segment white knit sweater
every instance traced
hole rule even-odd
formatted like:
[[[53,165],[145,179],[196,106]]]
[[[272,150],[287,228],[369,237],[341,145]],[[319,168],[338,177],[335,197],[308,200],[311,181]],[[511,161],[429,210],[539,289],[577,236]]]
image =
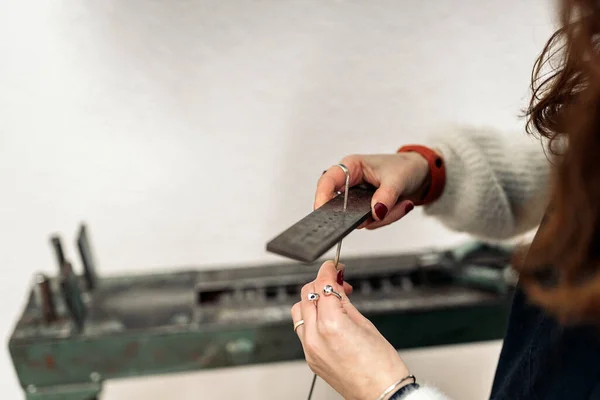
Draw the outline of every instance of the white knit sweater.
[[[546,208],[551,164],[540,141],[525,134],[503,134],[490,129],[454,128],[433,136],[425,144],[442,152],[446,168],[446,185],[442,196],[434,203],[424,207],[425,214],[434,217],[451,229],[488,240],[502,240],[511,238],[535,228],[540,222]],[[448,400],[446,396],[434,388],[425,385],[407,395],[405,400]]]
[[[434,135],[427,144],[440,150],[446,163],[446,185],[443,193],[438,201],[425,207],[426,214],[435,217],[450,229],[489,240],[504,240],[529,231],[538,225],[546,208],[551,162],[541,141],[524,133],[520,134],[503,134],[490,129],[454,128],[443,133]]]

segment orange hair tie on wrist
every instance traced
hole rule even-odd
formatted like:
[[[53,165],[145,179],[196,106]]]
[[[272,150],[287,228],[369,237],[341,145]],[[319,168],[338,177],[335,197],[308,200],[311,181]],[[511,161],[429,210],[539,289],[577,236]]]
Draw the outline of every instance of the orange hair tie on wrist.
[[[445,186],[446,176],[445,165],[442,158],[434,151],[427,147],[420,145],[408,145],[401,147],[398,151],[398,153],[405,152],[415,152],[424,157],[427,161],[429,166],[431,181],[428,189],[423,199],[415,203],[415,205],[423,205],[431,203],[438,199],[441,196]]]

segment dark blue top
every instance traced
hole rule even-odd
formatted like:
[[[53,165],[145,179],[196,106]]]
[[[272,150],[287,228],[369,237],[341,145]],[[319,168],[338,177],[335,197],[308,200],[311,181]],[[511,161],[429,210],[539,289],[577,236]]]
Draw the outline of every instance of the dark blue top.
[[[600,400],[600,331],[593,327],[563,327],[537,307],[529,304],[523,291],[517,288],[514,298],[508,326],[491,393],[491,400]],[[405,398],[411,388],[401,391],[391,398],[397,400]],[[466,386],[470,377],[465,377]]]
[[[491,400],[559,400],[600,399],[600,329],[589,326],[563,326],[541,309],[528,302],[526,294],[518,286],[513,301],[511,313],[491,393]],[[549,266],[538,270],[535,275],[542,285],[555,285],[559,276],[555,268]],[[543,229],[552,211],[550,206],[541,222],[539,230]]]
[[[523,399],[542,400],[559,400],[600,399],[600,330],[592,327],[563,327],[540,309],[528,303],[524,292],[518,288],[514,299],[508,327],[498,365],[491,394],[491,400],[519,400]]]
[[[563,326],[539,308],[528,302],[525,294],[518,286],[514,297],[509,321],[492,388],[490,400],[600,400],[600,328],[591,326]],[[546,284],[551,284],[557,275],[553,267],[540,271],[539,278]],[[549,211],[542,221],[540,226],[542,230]]]

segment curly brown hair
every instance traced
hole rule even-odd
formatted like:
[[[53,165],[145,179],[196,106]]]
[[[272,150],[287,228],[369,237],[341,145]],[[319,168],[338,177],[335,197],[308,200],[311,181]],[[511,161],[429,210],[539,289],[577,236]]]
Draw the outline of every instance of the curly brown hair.
[[[530,248],[526,262],[516,266],[521,275],[521,283],[532,301],[545,309],[564,323],[600,323],[600,0],[561,0],[559,10],[561,28],[550,38],[534,67],[532,75],[532,97],[526,113],[528,117],[527,132],[548,139],[548,149],[554,154],[561,153],[554,170],[551,192],[551,205],[547,217]],[[564,139],[563,151],[556,150]]]

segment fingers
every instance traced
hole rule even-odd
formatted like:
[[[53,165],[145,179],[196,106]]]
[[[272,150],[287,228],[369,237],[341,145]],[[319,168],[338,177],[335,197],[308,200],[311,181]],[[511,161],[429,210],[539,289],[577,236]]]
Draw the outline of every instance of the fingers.
[[[322,265],[314,282],[315,289],[321,296],[318,307],[319,312],[318,319],[320,321],[330,321],[339,318],[340,314],[344,314],[345,312],[343,304],[347,299],[343,286],[338,284],[337,282],[338,270],[337,272],[332,261],[327,261]],[[324,292],[325,286],[331,286],[335,292],[339,294],[342,298],[341,300],[333,293],[328,295]]]
[[[314,202],[314,208],[315,210],[319,208],[324,204],[328,202],[336,196],[336,189],[339,185],[339,179],[335,178],[340,174],[334,174],[333,171],[329,170],[320,178],[317,185],[317,189]]]
[[[339,286],[340,285],[343,289],[343,290],[346,295],[350,295],[353,291],[353,287],[349,284],[345,282],[344,281],[344,273],[345,265],[341,263],[338,263],[336,275],[336,280]]]
[[[356,324],[363,324],[366,319],[351,302],[350,302],[348,298],[343,304],[344,314],[348,317]]]
[[[404,200],[396,204],[388,214],[384,220],[380,221],[374,221],[370,223],[365,227],[367,230],[371,230],[379,228],[390,224],[399,220],[405,216],[414,209],[414,204],[409,200]]]
[[[303,287],[301,291],[301,301],[300,307],[302,318],[305,322],[304,326],[314,326],[316,322],[317,318],[317,310],[316,303],[309,301],[308,296],[310,293],[319,293],[319,301],[321,300],[322,296],[315,288],[314,282],[310,282]]]
[[[372,217],[373,216],[369,216],[369,217],[365,222],[361,223],[362,224],[358,226],[357,229],[361,229],[365,228],[370,224],[374,222],[374,221]]]
[[[342,163],[347,166],[350,173],[350,185],[354,186],[362,182],[368,183],[378,188],[373,195],[371,205],[372,211],[369,220],[360,225],[358,229],[366,228],[373,229],[387,225],[400,219],[410,211],[414,205],[408,201],[407,197],[414,195],[422,186],[428,172],[428,164],[422,157],[408,154],[394,155],[356,155],[343,158]],[[343,189],[345,181],[345,174],[341,169],[334,166],[325,171],[318,183],[315,197],[314,208],[317,209],[337,195],[338,191]]]
[[[296,302],[291,309],[291,313],[293,325],[294,327],[299,322],[303,320],[302,317],[302,302]],[[304,323],[296,327],[295,331],[302,343],[304,337],[304,328],[305,330]],[[349,283],[344,283],[344,291],[347,295],[352,294],[353,288]]]
[[[341,285],[334,283],[333,279],[337,274],[333,262],[329,261],[324,263],[320,269],[314,284],[316,290],[323,294],[318,305],[317,326],[318,334],[323,337],[331,339],[335,341],[339,334],[345,330],[352,323],[364,326],[369,324],[368,320],[354,307],[347,296],[348,291],[344,297],[345,287],[352,288],[349,284],[345,283]],[[334,291],[341,295],[342,299],[340,299],[333,293],[328,295],[323,292],[326,285],[331,285]]]
[[[372,210],[372,218],[376,221],[381,221],[385,220],[391,210],[395,207],[398,200],[404,189],[403,185],[399,182],[382,182],[381,186],[377,189],[372,198],[371,204]]]
[[[343,285],[344,292],[348,297],[353,291],[353,287],[349,284],[346,282],[344,282]]]
[[[360,313],[350,302],[347,296],[352,292],[353,287],[344,281],[341,286],[338,282],[338,272],[343,272],[344,264],[338,264],[339,269],[337,271],[332,261],[327,261],[320,268],[316,280],[302,287],[302,299],[292,307],[291,314],[294,325],[301,321],[305,322],[297,326],[296,332],[304,348],[306,341],[313,341],[323,337],[334,337],[342,331],[348,322],[363,324],[365,319]],[[316,293],[320,296],[316,303],[309,301],[307,296],[311,293]],[[335,292],[341,296],[341,301],[335,293],[326,294],[324,288],[329,285]]]
[[[298,302],[292,307],[291,312],[292,319],[294,326],[300,321],[302,320],[302,317],[301,302]],[[296,328],[296,332],[300,340],[303,341],[303,337],[304,327],[305,326],[301,325]]]
[[[346,176],[343,170],[335,165],[326,170],[318,181],[314,204],[314,209],[318,208],[329,201],[336,196],[338,191],[345,187],[346,180]],[[362,181],[363,175],[360,156],[350,156],[343,159],[341,163],[345,165],[348,169],[350,174],[350,186],[354,186]]]

